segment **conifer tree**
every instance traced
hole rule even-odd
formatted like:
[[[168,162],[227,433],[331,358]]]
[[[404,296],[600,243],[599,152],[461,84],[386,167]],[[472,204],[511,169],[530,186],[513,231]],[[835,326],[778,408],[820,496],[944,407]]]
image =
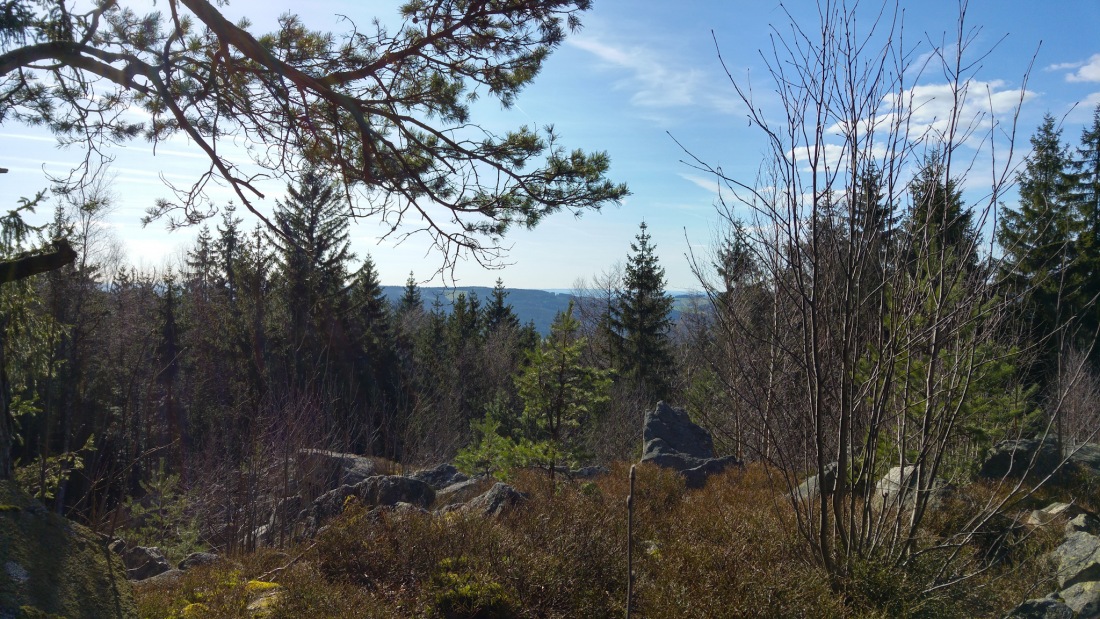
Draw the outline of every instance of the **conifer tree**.
[[[1069,161],[1067,150],[1061,141],[1061,130],[1055,126],[1055,118],[1048,113],[1031,139],[1032,151],[1019,175],[1019,201],[1016,208],[1007,208],[999,223],[998,241],[1004,252],[1007,278],[1021,299],[1017,312],[1024,324],[1031,328],[1033,337],[1048,338],[1072,316],[1072,312],[1063,301],[1072,296],[1071,266],[1076,258],[1073,243],[1079,226],[1070,195],[1072,180],[1067,173]],[[1059,344],[1053,339],[1048,339],[1040,371],[1044,373],[1053,370]]]
[[[977,266],[978,254],[974,251],[978,235],[973,223],[973,212],[964,205],[961,192],[953,178],[946,178],[948,171],[944,169],[941,155],[935,151],[924,162],[910,186],[912,205],[905,227],[910,262],[926,260],[940,261],[962,259],[969,270]]]
[[[347,277],[347,263],[354,257],[350,250],[347,204],[342,200],[334,184],[317,169],[310,168],[303,173],[298,186],[288,185],[287,201],[276,201],[275,223],[282,236],[273,235],[288,315],[287,336],[289,348],[292,352],[291,371],[300,380],[304,379],[307,368],[320,369],[315,364],[329,342],[335,316],[341,312],[339,308]]]
[[[1100,362],[1100,350],[1095,341],[1100,328],[1100,104],[1094,110],[1091,124],[1083,130],[1076,155],[1070,162],[1073,186],[1071,197],[1079,222],[1080,230],[1077,236],[1073,283],[1075,287],[1079,286],[1073,306],[1081,322],[1076,345],[1083,350],[1092,350],[1093,364]]]
[[[219,278],[226,288],[231,303],[235,301],[237,293],[237,265],[240,255],[242,241],[239,226],[243,220],[235,216],[235,206],[231,203],[223,209],[222,218],[222,223],[217,229],[219,237],[216,243],[216,253],[221,270]]]
[[[423,301],[421,291],[415,279],[413,272],[411,271],[404,287],[402,296],[398,303],[398,314],[405,314],[414,311],[423,311]]]
[[[674,300],[665,291],[665,270],[659,264],[647,230],[647,224],[642,221],[636,243],[630,245],[634,253],[628,259],[623,284],[624,288],[619,297],[611,321],[618,338],[622,371],[626,377],[645,389],[652,397],[660,399],[669,395],[673,362],[670,346],[671,314]]]
[[[502,279],[498,278],[495,286],[491,293],[490,299],[484,311],[485,330],[490,333],[498,329],[519,330],[520,323],[512,305],[507,302],[508,293],[505,288]]]

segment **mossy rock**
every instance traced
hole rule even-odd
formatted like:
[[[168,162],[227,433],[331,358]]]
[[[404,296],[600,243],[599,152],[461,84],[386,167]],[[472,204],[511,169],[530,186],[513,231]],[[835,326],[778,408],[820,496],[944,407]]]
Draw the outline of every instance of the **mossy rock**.
[[[19,490],[13,482],[0,481],[0,542],[0,617],[118,618],[137,617],[131,588],[120,560],[109,551],[104,540],[86,528],[49,512],[39,503]]]

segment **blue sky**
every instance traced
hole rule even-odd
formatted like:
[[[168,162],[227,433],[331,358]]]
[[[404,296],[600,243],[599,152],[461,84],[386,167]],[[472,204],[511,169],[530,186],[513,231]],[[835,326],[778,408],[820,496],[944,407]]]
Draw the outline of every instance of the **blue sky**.
[[[670,136],[731,175],[751,181],[766,147],[760,131],[748,125],[744,110],[717,60],[714,37],[734,78],[751,79],[762,106],[770,105],[760,50],[769,50],[773,25],[782,29],[788,18],[776,1],[692,0],[680,1],[596,0],[582,31],[568,39],[510,111],[483,99],[474,116],[499,131],[516,126],[554,124],[567,146],[609,151],[612,161],[611,178],[628,183],[633,194],[621,205],[577,219],[566,213],[549,218],[534,231],[512,230],[505,242],[511,246],[505,270],[485,270],[472,263],[460,263],[454,273],[459,285],[491,285],[499,277],[513,288],[565,288],[625,260],[641,220],[647,221],[672,290],[698,288],[684,255],[692,248],[702,252],[714,241],[714,180],[682,163],[685,155]],[[974,73],[1000,115],[1019,99],[1022,79],[1034,57],[1018,122],[1017,159],[1026,153],[1027,139],[1047,111],[1063,121],[1063,139],[1073,145],[1100,98],[1100,1],[1082,0],[1043,3],[1026,0],[975,0],[968,4],[966,24],[977,30],[973,50],[994,48]],[[160,177],[183,184],[201,170],[203,158],[182,139],[152,149],[140,141],[115,150],[111,185],[117,204],[106,226],[124,244],[129,262],[157,270],[177,260],[196,230],[166,233],[158,223],[142,229],[139,220],[145,208],[167,192]],[[0,179],[0,200],[9,203],[46,185],[43,169],[59,172],[80,157],[79,151],[56,149],[51,137],[11,123],[0,126],[0,166],[12,169]],[[353,226],[354,251],[374,256],[386,284],[402,284],[411,270],[424,280],[438,269],[442,258],[416,236],[399,245],[378,239],[379,227],[366,219]],[[956,29],[958,2],[933,0],[903,3],[906,40],[921,54]],[[305,22],[316,29],[344,29],[335,15],[345,15],[360,24],[394,15],[397,2],[312,1]],[[233,19],[248,15],[258,32],[270,28],[278,14],[302,5],[288,0],[236,0],[222,10]],[[786,2],[788,10],[811,27],[817,22],[814,2]],[[922,78],[929,116],[937,109],[937,75]],[[269,213],[285,182],[274,182],[259,207]],[[869,24],[879,3],[861,3]]]

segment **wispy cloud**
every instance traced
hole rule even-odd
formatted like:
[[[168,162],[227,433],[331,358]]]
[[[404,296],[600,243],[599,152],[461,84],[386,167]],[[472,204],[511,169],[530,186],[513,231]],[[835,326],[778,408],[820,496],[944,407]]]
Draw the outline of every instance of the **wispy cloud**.
[[[680,177],[711,193],[719,195],[721,191],[721,187],[717,181],[711,178],[707,178],[692,174],[683,173],[679,173]]]
[[[1080,63],[1076,71],[1066,74],[1066,81],[1071,82],[1100,82],[1100,54],[1094,54],[1086,61]],[[1074,67],[1066,67],[1066,69]]]
[[[1044,68],[1045,71],[1052,72],[1071,70],[1081,67],[1085,64],[1084,61],[1079,61],[1075,62],[1068,62],[1051,64]]]
[[[570,44],[595,56],[605,67],[627,73],[613,85],[619,89],[632,91],[631,103],[637,107],[663,109],[702,106],[724,113],[731,113],[737,108],[729,99],[714,95],[711,78],[705,72],[685,61],[681,62],[671,59],[665,50],[659,53],[652,46],[611,44],[591,36],[582,35],[568,39]]]

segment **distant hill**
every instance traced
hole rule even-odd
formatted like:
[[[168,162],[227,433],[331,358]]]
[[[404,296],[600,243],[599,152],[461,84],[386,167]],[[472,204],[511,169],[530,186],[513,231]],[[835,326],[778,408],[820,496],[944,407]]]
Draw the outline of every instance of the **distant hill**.
[[[533,321],[536,328],[541,334],[547,334],[557,313],[566,310],[573,295],[569,292],[528,289],[508,289],[507,302],[512,305],[522,324]],[[483,305],[491,296],[492,288],[475,286],[455,288],[437,287],[425,287],[420,289],[426,309],[430,309],[435,299],[439,298],[445,311],[450,312],[454,298],[458,293],[475,294]],[[676,300],[673,311],[673,320],[677,321],[682,310],[687,308],[696,294],[673,295]],[[403,286],[383,286],[383,291],[390,302],[395,304],[401,297],[404,290]]]

